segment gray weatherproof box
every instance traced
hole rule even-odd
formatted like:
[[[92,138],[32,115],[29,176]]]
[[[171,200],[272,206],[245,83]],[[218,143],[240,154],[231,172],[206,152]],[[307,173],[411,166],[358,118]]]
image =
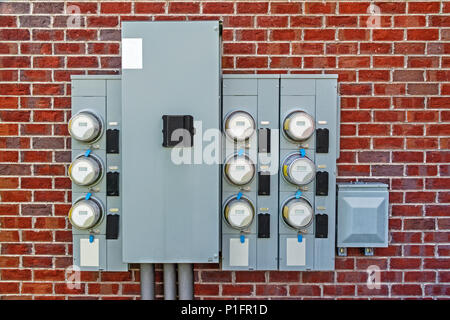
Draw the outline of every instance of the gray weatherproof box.
[[[388,185],[380,183],[340,183],[338,186],[338,191],[337,230],[337,245],[339,248],[352,247],[366,248],[375,247],[388,247]]]

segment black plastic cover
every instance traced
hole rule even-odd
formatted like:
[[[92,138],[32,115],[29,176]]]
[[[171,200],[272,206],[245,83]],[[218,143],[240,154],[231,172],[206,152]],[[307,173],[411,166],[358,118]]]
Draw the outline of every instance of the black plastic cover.
[[[319,196],[326,196],[328,195],[329,183],[329,176],[328,172],[324,171],[320,171],[316,173],[316,195]]]
[[[107,129],[106,132],[106,152],[110,154],[118,154],[119,152],[119,130],[117,129]]]
[[[117,214],[108,214],[106,218],[106,239],[118,239],[119,232],[119,228],[120,216]]]
[[[317,129],[316,132],[316,153],[328,153],[329,151],[329,130],[325,128],[323,129]]]
[[[258,214],[258,238],[270,238],[270,214],[266,213],[262,213]]]
[[[258,130],[258,152],[261,153],[270,153],[271,151],[271,147],[270,143],[271,133],[269,128],[262,128]]]
[[[315,218],[316,224],[315,238],[328,238],[328,215],[326,214],[316,214],[316,220]]]
[[[194,128],[193,117],[189,115],[162,115],[163,125],[163,141],[162,145],[165,147],[173,147],[177,146],[182,147],[193,147],[193,136],[195,132]]]
[[[119,196],[119,172],[107,172],[107,182],[106,180],[107,186],[107,196]]]
[[[260,171],[259,173],[258,171],[258,195],[262,196],[266,196],[270,195],[270,172]]]

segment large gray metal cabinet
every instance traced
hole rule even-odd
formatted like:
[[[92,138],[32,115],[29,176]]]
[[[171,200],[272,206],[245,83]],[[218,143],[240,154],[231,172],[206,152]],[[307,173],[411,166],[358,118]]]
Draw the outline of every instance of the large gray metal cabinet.
[[[219,262],[219,243],[220,163],[210,164],[202,160],[203,133],[210,129],[218,130],[220,126],[220,28],[218,20],[194,22],[122,22],[123,65],[122,76],[122,116],[123,142],[122,163],[125,174],[123,178],[123,258],[125,262],[142,263],[165,263]],[[182,147],[163,147],[163,116],[167,116],[168,125],[184,116],[183,120],[192,119],[195,129],[192,146]],[[182,163],[178,158],[181,153],[184,157]]]

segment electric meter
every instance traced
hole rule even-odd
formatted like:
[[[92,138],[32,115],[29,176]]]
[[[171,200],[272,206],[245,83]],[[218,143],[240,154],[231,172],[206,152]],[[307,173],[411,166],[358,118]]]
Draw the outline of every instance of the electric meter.
[[[287,201],[283,206],[282,211],[282,215],[285,222],[291,227],[298,230],[306,228],[311,223],[313,216],[313,209],[309,203],[305,200],[301,198],[297,199],[298,198],[293,198]]]
[[[82,186],[88,186],[93,184],[99,180],[102,175],[102,164],[100,159],[92,155],[87,156],[81,155],[74,160],[69,167],[68,171],[70,179],[76,184]]]
[[[76,114],[69,120],[68,129],[71,137],[82,142],[92,142],[96,140],[100,137],[103,127],[101,118],[92,112],[88,111],[81,111]]]
[[[248,228],[251,224],[254,218],[255,214],[254,206],[252,204],[247,198],[242,197],[238,198],[239,197],[235,196],[229,200],[225,206],[224,213],[225,219],[230,226],[235,229],[242,230]]]
[[[100,201],[91,197],[92,198],[86,199],[82,199],[76,202],[72,207],[69,212],[69,220],[74,227],[78,229],[84,230],[93,228],[101,222],[103,215],[103,207],[100,202]]]
[[[225,132],[227,136],[236,141],[240,141],[249,139],[255,131],[255,122],[253,118],[249,113],[242,111],[236,111],[229,114],[226,119],[225,124]]]
[[[255,166],[254,164],[247,155],[241,155],[235,154],[225,162],[224,170],[226,178],[233,184],[240,186],[248,184],[252,180],[255,175]]]
[[[284,160],[282,168],[283,174],[287,181],[295,185],[304,185],[310,183],[314,179],[315,175],[315,165],[308,157],[303,157],[299,154],[292,154]]]
[[[284,131],[288,138],[295,141],[302,141],[308,139],[314,132],[315,127],[314,120],[310,115],[305,112],[300,111],[296,111],[291,113],[285,118],[283,126]]]

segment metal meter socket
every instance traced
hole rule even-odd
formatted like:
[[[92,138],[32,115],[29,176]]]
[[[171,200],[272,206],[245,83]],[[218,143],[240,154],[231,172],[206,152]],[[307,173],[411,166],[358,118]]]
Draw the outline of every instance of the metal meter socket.
[[[237,111],[230,113],[227,117],[225,121],[225,131],[227,136],[233,140],[238,141],[247,140],[252,136],[255,131],[255,122],[253,118],[249,113],[242,111]]]
[[[102,122],[101,117],[90,111],[81,111],[76,114],[69,120],[68,129],[71,137],[79,141],[84,142],[94,142],[100,138],[102,131],[103,126]]]
[[[299,154],[295,153],[290,155],[285,159],[283,163],[282,168],[283,175],[287,181],[295,185],[301,186],[309,183],[314,180],[315,174],[315,165],[308,157],[303,157]]]
[[[78,229],[85,230],[90,229],[98,225],[101,221],[103,217],[103,207],[101,203],[98,199],[92,197],[88,199],[81,199],[76,202],[72,207],[69,212],[69,219],[71,223],[74,227]]]
[[[246,198],[235,196],[229,199],[225,205],[224,212],[224,216],[226,221],[231,227],[235,229],[242,230],[248,228],[254,220],[255,212],[253,204]]]
[[[293,198],[285,202],[285,203],[282,207],[282,215],[284,220],[288,226],[297,230],[305,229],[307,227],[311,224],[313,216],[313,209],[311,205],[305,200],[301,198]]]
[[[255,175],[255,165],[247,155],[240,155],[236,154],[226,160],[224,168],[225,175],[228,181],[233,184],[239,186],[245,185],[251,182]]]
[[[103,170],[102,169],[103,166],[101,160],[95,156],[89,155],[90,156],[80,155],[70,164],[68,171],[70,179],[76,184],[80,186],[89,186],[94,184],[99,181],[102,175]]]
[[[285,119],[283,125],[284,132],[288,138],[294,141],[302,141],[308,139],[314,132],[315,128],[314,119],[310,115],[305,112],[300,111],[296,111],[289,114]]]

